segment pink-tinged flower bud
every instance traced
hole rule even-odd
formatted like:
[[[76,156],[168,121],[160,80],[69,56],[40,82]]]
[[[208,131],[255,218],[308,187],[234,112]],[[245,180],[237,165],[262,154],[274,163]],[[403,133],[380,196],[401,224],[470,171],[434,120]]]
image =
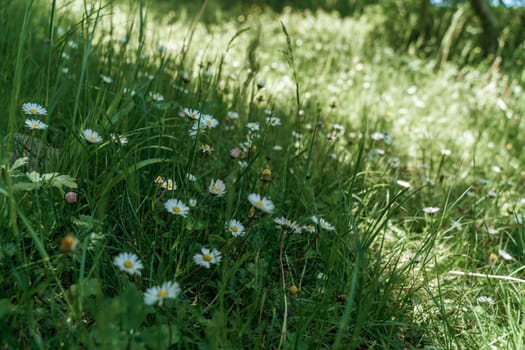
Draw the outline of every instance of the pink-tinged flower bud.
[[[70,204],[73,204],[77,202],[77,194],[78,193],[70,191],[72,192],[67,192],[65,195],[65,201]]]
[[[233,160],[234,159],[238,158],[241,154],[242,151],[238,148],[233,148],[230,152],[230,156]]]

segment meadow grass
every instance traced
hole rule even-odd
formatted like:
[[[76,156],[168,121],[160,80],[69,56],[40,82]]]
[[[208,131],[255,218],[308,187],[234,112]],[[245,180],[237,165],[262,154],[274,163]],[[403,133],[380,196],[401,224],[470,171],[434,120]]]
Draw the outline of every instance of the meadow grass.
[[[407,54],[399,54],[378,39],[373,15],[351,18],[328,12],[285,9],[279,13],[257,5],[221,10],[218,2],[176,7],[168,2],[123,1],[9,1],[0,4],[2,22],[0,103],[4,117],[0,121],[2,143],[0,189],[0,284],[0,343],[3,348],[124,348],[407,349],[520,349],[524,338],[523,263],[525,256],[522,133],[525,104],[520,81],[513,81],[493,62],[462,68],[450,63],[440,65],[440,57],[423,59]],[[26,104],[39,104],[45,112]]]

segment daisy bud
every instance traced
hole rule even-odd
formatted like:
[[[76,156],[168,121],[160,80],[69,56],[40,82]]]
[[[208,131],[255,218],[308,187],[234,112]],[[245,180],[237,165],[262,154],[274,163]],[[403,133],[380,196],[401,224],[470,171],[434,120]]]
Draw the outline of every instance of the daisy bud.
[[[298,287],[294,285],[291,285],[288,290],[290,295],[291,296],[293,297],[297,295],[298,291]]]
[[[266,168],[262,171],[260,179],[264,182],[271,182],[272,180],[272,174],[270,169]]]
[[[69,204],[73,204],[77,202],[77,193],[71,191],[66,193],[64,198],[67,203]]]
[[[241,155],[242,151],[238,148],[233,148],[230,152],[230,156],[232,159],[236,159],[237,158]]]
[[[337,298],[338,301],[346,301],[348,299],[348,295],[345,293],[338,295]]]
[[[73,252],[77,248],[79,241],[73,234],[69,233],[61,240],[60,245],[60,250],[64,251],[65,252]]]
[[[190,81],[190,77],[188,72],[183,72],[182,75],[182,79],[185,83],[189,83]]]
[[[490,253],[488,259],[488,263],[492,265],[498,263],[499,259],[497,255],[494,253]]]

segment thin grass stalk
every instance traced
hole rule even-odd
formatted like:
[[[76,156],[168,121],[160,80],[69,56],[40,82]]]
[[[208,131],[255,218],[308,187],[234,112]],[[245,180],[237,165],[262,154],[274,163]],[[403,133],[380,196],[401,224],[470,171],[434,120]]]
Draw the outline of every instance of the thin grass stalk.
[[[48,54],[47,76],[46,85],[46,105],[49,105],[49,96],[50,88],[51,74],[52,58],[52,54],[54,43],[54,22],[56,7],[56,0],[53,0],[50,11],[50,16],[48,34],[48,47],[49,45]]]
[[[30,0],[26,8],[19,39],[15,69],[13,89],[8,114],[8,131],[5,150],[6,154],[2,156],[9,156],[13,153],[14,139],[16,132],[16,106],[17,108],[21,87],[22,73],[24,66],[23,56],[25,39],[28,29],[28,24],[33,8],[34,0]],[[6,189],[9,194],[7,199],[9,210],[9,220],[11,229],[15,237],[19,237],[18,228],[16,203],[13,194],[11,178],[6,170],[5,175]]]
[[[84,83],[84,78],[86,73],[93,41],[99,18],[100,18],[100,13],[102,6],[101,8],[100,3],[95,15],[94,22],[89,39],[85,48],[80,71],[78,85],[76,90],[74,106],[73,115],[72,117],[73,121],[73,125],[77,125],[76,120],[79,107],[80,97],[82,90],[82,86]],[[86,17],[88,14],[86,11]]]

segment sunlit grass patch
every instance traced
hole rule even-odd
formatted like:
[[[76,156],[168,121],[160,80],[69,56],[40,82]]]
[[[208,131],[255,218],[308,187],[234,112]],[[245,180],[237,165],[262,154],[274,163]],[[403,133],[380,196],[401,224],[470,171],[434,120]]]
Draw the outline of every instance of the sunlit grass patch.
[[[138,347],[311,348],[396,348],[481,346],[520,344],[521,282],[519,277],[525,252],[523,234],[524,208],[519,134],[522,97],[518,86],[496,68],[483,75],[477,70],[446,65],[436,72],[433,63],[409,55],[401,56],[382,46],[372,49],[367,40],[371,25],[363,18],[341,17],[334,13],[286,11],[278,14],[261,7],[244,9],[243,17],[216,12],[221,21],[206,24],[187,12],[159,16],[153,3],[116,1],[103,5],[89,1],[57,2],[50,8],[30,1],[0,5],[14,14],[6,22],[7,29],[29,9],[33,14],[23,32],[0,40],[16,60],[2,63],[2,70],[19,72],[1,86],[0,105],[9,105],[4,138],[0,172],[1,231],[0,268],[7,277],[1,280],[2,346]],[[18,48],[7,41],[26,37]]]

